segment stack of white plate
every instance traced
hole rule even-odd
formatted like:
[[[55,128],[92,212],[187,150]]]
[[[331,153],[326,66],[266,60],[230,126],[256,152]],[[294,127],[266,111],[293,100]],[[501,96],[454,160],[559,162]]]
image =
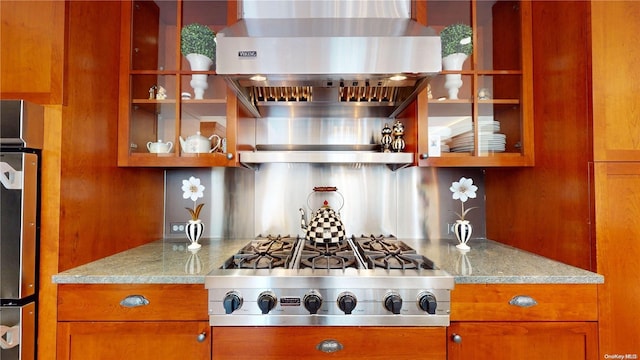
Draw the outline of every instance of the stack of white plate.
[[[473,124],[469,121],[467,122],[462,122],[454,123],[449,126],[451,129],[451,136],[453,137],[465,134],[473,131]],[[500,123],[490,118],[486,119],[480,118],[478,123],[479,125],[479,131],[486,132],[500,132]]]
[[[479,134],[478,145],[480,151],[485,151],[504,152],[506,144],[506,135],[498,133],[481,131]],[[469,152],[474,150],[474,132],[469,132],[464,134],[453,137],[449,143],[451,153],[452,152]]]
[[[473,150],[473,145],[474,123],[470,116],[457,117],[453,116],[449,117],[429,117],[429,133],[430,139],[434,136],[440,140],[440,144],[441,152],[467,152]],[[480,151],[505,151],[505,135],[499,134],[500,130],[500,123],[491,116],[481,116],[476,120],[482,135],[480,138]]]

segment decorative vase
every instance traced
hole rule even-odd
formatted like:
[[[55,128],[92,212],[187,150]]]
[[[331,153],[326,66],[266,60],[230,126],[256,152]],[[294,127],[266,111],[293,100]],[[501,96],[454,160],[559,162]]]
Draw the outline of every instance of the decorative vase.
[[[472,226],[468,220],[457,220],[453,227],[454,232],[459,243],[456,247],[462,250],[468,250],[471,248],[467,244],[471,236],[472,232]]]
[[[192,274],[197,274],[201,272],[202,270],[202,263],[200,258],[199,257],[198,252],[200,251],[200,247],[196,249],[190,249],[188,250],[190,254],[185,265],[185,273]]]
[[[456,71],[461,71],[464,63],[467,58],[467,55],[463,53],[454,53],[442,58],[443,70]],[[445,82],[444,86],[448,91],[449,99],[454,100],[458,100],[458,95],[459,89],[463,83],[461,74],[445,74]]]
[[[208,71],[213,64],[213,60],[204,55],[193,53],[186,55],[186,57],[189,62],[192,71]],[[195,95],[195,99],[203,99],[204,92],[208,87],[207,74],[193,74],[190,84],[194,91]]]
[[[198,249],[202,246],[198,242],[202,234],[204,229],[204,225],[200,219],[195,220],[189,220],[185,228],[186,235],[190,242],[190,245],[188,245],[188,249]]]

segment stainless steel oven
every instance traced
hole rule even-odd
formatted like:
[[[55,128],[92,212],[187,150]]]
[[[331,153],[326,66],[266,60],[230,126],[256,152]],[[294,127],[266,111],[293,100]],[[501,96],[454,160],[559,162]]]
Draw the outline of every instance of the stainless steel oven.
[[[39,179],[40,159],[43,142],[43,129],[44,107],[21,100],[1,100],[0,105],[0,300],[0,358],[4,360],[19,360],[36,359],[37,300],[38,292],[39,202]]]

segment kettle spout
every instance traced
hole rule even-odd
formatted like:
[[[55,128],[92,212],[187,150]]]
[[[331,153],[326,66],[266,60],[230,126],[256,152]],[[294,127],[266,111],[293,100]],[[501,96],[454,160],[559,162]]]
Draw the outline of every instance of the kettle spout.
[[[186,143],[184,139],[180,136],[179,135],[179,139],[181,146],[182,150],[185,151],[186,151]]]
[[[299,210],[301,214],[301,228],[304,230],[308,229],[307,228],[307,226],[306,221],[305,216],[306,218],[304,210],[301,207]]]

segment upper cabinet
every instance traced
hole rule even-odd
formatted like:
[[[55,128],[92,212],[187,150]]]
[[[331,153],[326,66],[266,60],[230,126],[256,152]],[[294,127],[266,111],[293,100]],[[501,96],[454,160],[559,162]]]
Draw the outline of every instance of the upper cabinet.
[[[224,80],[215,74],[215,51],[206,38],[236,20],[237,8],[236,2],[216,1],[159,1],[145,0],[122,2],[120,88],[120,111],[119,115],[118,162],[119,166],[157,166],[162,167],[237,166],[236,139],[237,120],[240,113],[236,99],[228,90]],[[203,47],[206,57],[182,53],[194,51]],[[190,29],[189,35],[204,36],[204,39],[187,39],[186,30],[182,36],[185,26]]]
[[[615,7],[606,2],[593,1],[591,10],[592,84],[593,119],[593,149],[595,161],[629,161],[636,162],[640,160],[640,121],[638,121],[638,84],[633,75],[640,64],[640,59],[635,54],[639,52],[638,47],[628,46],[629,35],[640,29],[640,22],[637,18],[639,8],[637,2],[616,2]]]
[[[118,162],[120,166],[199,167],[239,165],[238,151],[252,151],[256,138],[256,121],[221,76],[216,75],[215,58],[200,68],[183,49],[181,33],[184,27],[199,23],[201,30],[217,32],[238,20],[238,5],[236,1],[190,0],[152,1],[124,1],[122,7],[121,66]],[[443,47],[457,52],[467,52],[466,56],[451,55],[447,58],[462,58],[457,65],[444,60],[444,70],[432,78],[428,89],[419,94],[414,106],[410,106],[396,116],[406,124],[406,152],[418,159],[408,162],[424,166],[530,166],[534,165],[532,103],[532,33],[530,1],[412,1],[414,18],[419,22],[434,28],[444,39],[450,25],[466,25],[471,29],[460,38],[456,29],[448,36],[457,44]],[[327,106],[313,109],[330,112]]]
[[[0,99],[25,99],[39,104],[54,105],[63,104],[65,43],[66,10],[67,2],[51,0],[52,1],[0,1],[1,42],[0,59]]]
[[[533,151],[531,5],[530,1],[427,1],[424,8],[418,8],[417,20],[435,29],[441,36],[443,43],[443,71],[431,80],[429,88],[418,96],[416,116],[418,125],[418,163],[422,166],[532,166],[534,162]],[[457,27],[447,29],[451,24]]]

